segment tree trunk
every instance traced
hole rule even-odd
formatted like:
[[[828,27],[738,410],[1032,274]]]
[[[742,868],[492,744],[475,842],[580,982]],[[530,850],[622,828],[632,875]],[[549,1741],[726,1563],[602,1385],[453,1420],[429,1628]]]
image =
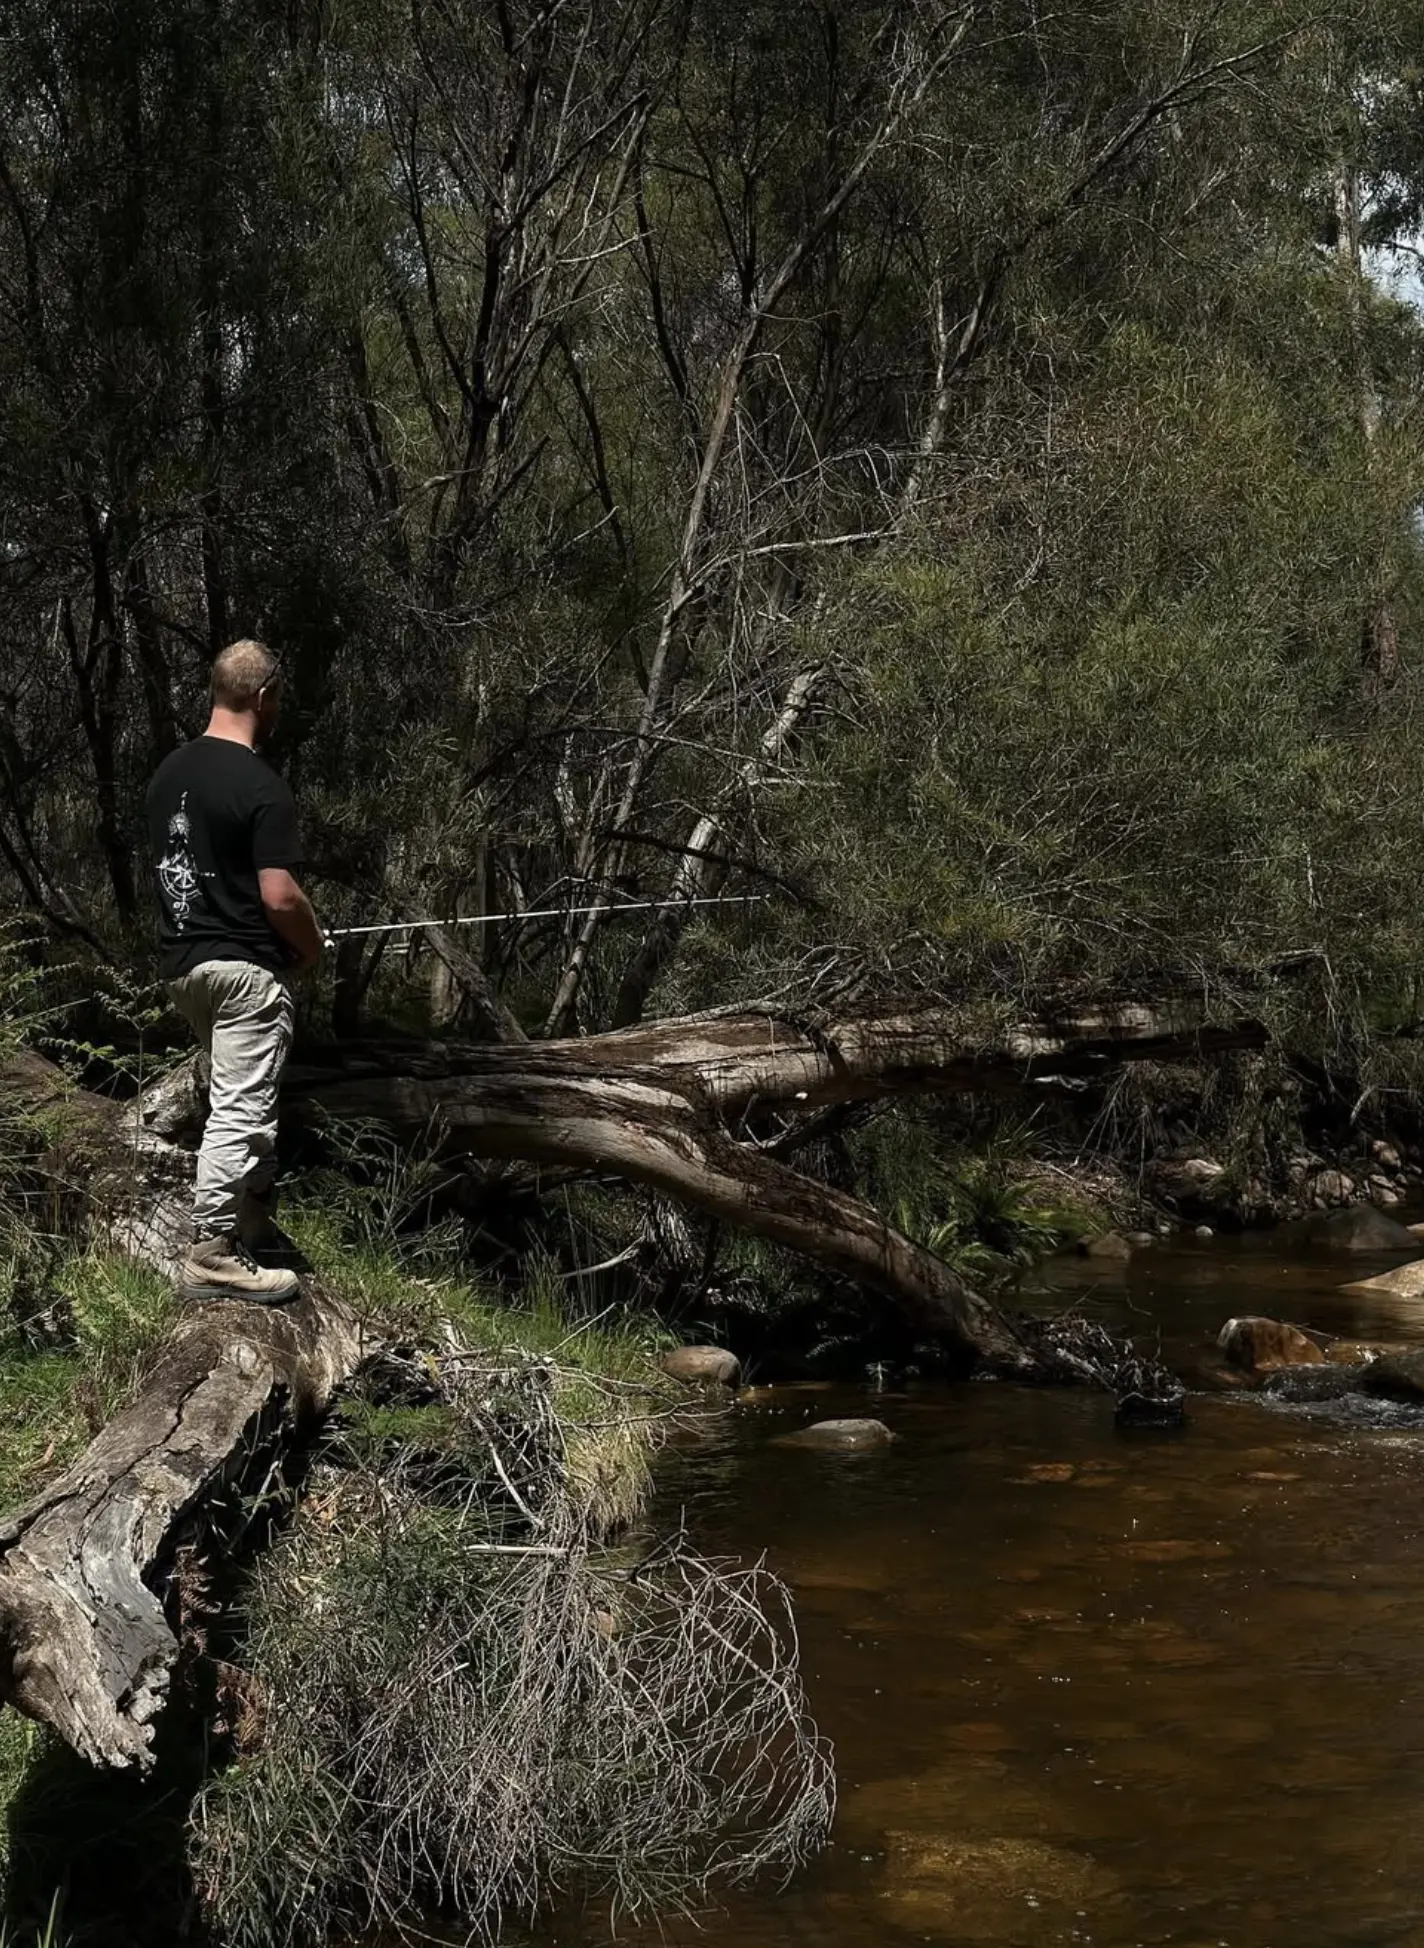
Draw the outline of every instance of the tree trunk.
[[[135,1402],[109,1423],[76,1463],[27,1507],[0,1523],[0,1697],[47,1725],[94,1765],[148,1767],[153,1720],[163,1706],[179,1644],[166,1610],[178,1547],[200,1526],[204,1502],[220,1486],[258,1481],[360,1361],[363,1337],[355,1320],[331,1294],[309,1290],[299,1302],[283,1309],[236,1304],[195,1307],[170,1336]]]
[[[0,1697],[50,1727],[96,1766],[151,1764],[152,1721],[163,1706],[179,1645],[169,1614],[178,1548],[201,1531],[206,1503],[218,1487],[259,1484],[364,1356],[361,1327],[341,1301],[309,1279],[299,1301],[282,1309],[228,1302],[189,1308],[161,1348],[133,1403],[108,1424],[79,1459],[27,1507],[0,1521]],[[192,1158],[110,1102],[69,1089],[58,1071],[38,1057],[21,1055],[0,1075],[0,1101],[11,1107],[45,1111],[53,1145],[37,1172],[72,1198],[83,1183],[82,1206],[67,1215],[145,1261],[166,1269],[183,1234]],[[164,1120],[162,1092],[150,1120]]]
[[[902,1094],[1021,1090],[1104,1074],[1125,1060],[1192,1060],[1212,1051],[1263,1047],[1266,1030],[1252,1019],[1209,1022],[1199,1001],[1185,995],[1152,1003],[1128,1002],[1020,1024],[972,1042],[949,1012],[933,1010],[811,1024],[750,1012],[666,1021],[580,1040],[497,1046],[412,1045],[339,1051],[329,1068],[311,1061],[290,1070],[285,1093],[292,1113],[305,1119],[372,1118],[409,1131],[441,1131],[450,1147],[484,1157],[530,1161],[623,1176],[777,1244],[885,1296],[915,1332],[939,1335],[971,1366],[1024,1375],[1037,1365],[1012,1322],[969,1290],[942,1260],[901,1233],[860,1200],[800,1174],[767,1149],[805,1114],[826,1106]]]

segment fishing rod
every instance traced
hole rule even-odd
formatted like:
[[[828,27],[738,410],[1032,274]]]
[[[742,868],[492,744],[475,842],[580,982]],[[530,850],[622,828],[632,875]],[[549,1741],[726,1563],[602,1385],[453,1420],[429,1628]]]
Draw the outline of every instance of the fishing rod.
[[[766,901],[771,895],[698,896],[688,899],[675,897],[570,908],[559,907],[458,917],[449,919],[424,919],[322,929],[327,940],[415,930],[491,924],[502,921],[525,921],[546,917],[569,918],[604,910],[610,914],[661,908],[674,909],[725,904],[744,904]]]

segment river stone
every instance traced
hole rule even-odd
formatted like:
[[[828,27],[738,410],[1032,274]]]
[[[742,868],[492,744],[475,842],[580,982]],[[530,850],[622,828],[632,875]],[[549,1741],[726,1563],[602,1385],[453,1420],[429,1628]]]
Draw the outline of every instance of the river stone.
[[[663,1355],[659,1362],[662,1371],[674,1379],[692,1383],[733,1387],[738,1383],[741,1371],[740,1362],[734,1354],[719,1348],[703,1346],[677,1347]]]
[[[1359,1390],[1363,1376],[1371,1369],[1363,1365],[1324,1364],[1285,1368],[1269,1373],[1265,1378],[1261,1391],[1274,1398],[1305,1404],[1337,1400]]]
[[[1081,1254],[1093,1259],[1119,1262],[1128,1260],[1131,1255],[1131,1247],[1127,1239],[1117,1232],[1108,1232],[1083,1242],[1079,1247]]]
[[[1159,1159],[1148,1166],[1147,1177],[1153,1194],[1171,1201],[1185,1215],[1206,1215],[1216,1212],[1229,1198],[1229,1180],[1225,1167],[1214,1160],[1197,1157],[1181,1160]]]
[[[1394,1343],[1339,1340],[1332,1343],[1326,1350],[1327,1360],[1334,1364],[1348,1366],[1363,1366],[1379,1359],[1411,1351],[1410,1347]]]
[[[916,1927],[933,1926],[937,1936],[950,1921],[956,1938],[1024,1943],[1025,1912],[1043,1906],[1080,1915],[1088,1904],[1109,1897],[1117,1888],[1116,1878],[1086,1855],[1037,1840],[1005,1837],[943,1839],[929,1832],[886,1832],[886,1881],[881,1895],[905,1923]]]
[[[1420,1241],[1402,1224],[1370,1205],[1358,1205],[1348,1209],[1317,1214],[1289,1228],[1290,1234],[1306,1244],[1344,1252],[1418,1252]]]
[[[888,1445],[896,1438],[882,1422],[872,1419],[845,1418],[822,1421],[779,1438],[777,1444],[841,1450],[862,1450]]]
[[[1136,1230],[1126,1234],[1126,1240],[1129,1246],[1136,1250],[1154,1247],[1158,1241],[1158,1234],[1148,1230]]]
[[[1424,1259],[1415,1261],[1363,1280],[1353,1281],[1341,1288],[1348,1292],[1382,1295],[1408,1300],[1424,1299]]]
[[[1320,1208],[1348,1203],[1355,1195],[1355,1184],[1351,1177],[1336,1169],[1326,1169],[1316,1173],[1310,1180],[1308,1188],[1313,1202]]]
[[[1229,1361],[1249,1372],[1260,1373],[1290,1366],[1324,1364],[1325,1356],[1320,1347],[1299,1329],[1285,1322],[1257,1316],[1243,1316],[1227,1320],[1218,1338],[1218,1348]]]
[[[1374,1396],[1414,1403],[1424,1402],[1424,1350],[1393,1355],[1374,1361],[1361,1370],[1359,1385],[1361,1390]]]

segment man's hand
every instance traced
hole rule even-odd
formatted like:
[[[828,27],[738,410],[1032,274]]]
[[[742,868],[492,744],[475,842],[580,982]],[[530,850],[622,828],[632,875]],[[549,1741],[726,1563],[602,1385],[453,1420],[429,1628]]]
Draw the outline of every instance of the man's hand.
[[[294,952],[298,969],[305,970],[320,962],[324,949],[324,940],[309,900],[289,871],[283,868],[262,868],[258,873],[260,897],[268,922],[276,933]]]

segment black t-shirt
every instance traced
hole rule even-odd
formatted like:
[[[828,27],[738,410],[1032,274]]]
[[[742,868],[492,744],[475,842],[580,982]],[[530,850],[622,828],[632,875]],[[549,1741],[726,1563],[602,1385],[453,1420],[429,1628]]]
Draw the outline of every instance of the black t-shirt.
[[[244,959],[279,973],[297,958],[269,925],[260,897],[258,870],[266,868],[298,869],[302,863],[294,800],[286,783],[250,748],[228,739],[204,736],[186,744],[163,761],[148,787],[146,809],[162,914],[162,976],[171,979],[211,960]]]

